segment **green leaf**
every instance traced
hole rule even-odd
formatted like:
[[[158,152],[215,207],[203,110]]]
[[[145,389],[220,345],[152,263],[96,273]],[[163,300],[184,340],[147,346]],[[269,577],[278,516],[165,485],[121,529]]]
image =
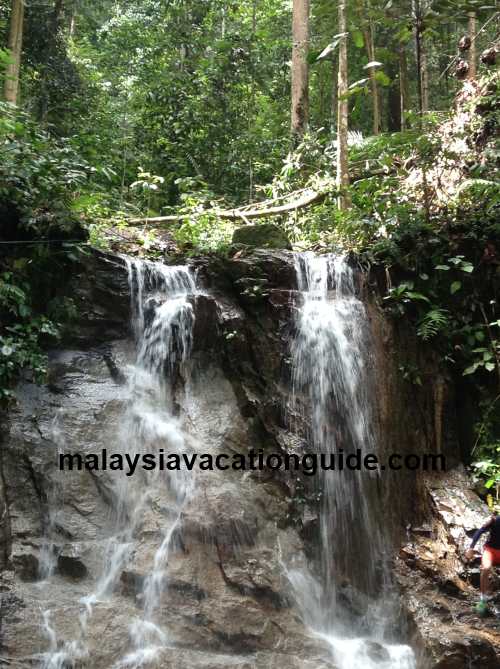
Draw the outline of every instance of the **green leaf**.
[[[455,294],[457,292],[461,289],[462,285],[460,281],[456,281],[452,283],[451,286],[450,290],[451,294]]]
[[[463,271],[467,273],[471,273],[474,271],[474,267],[472,264],[468,263],[463,263],[460,268]]]
[[[386,87],[390,85],[391,84],[391,80],[384,72],[379,70],[379,71],[375,72],[374,77],[382,86]]]
[[[463,376],[470,375],[475,373],[478,367],[478,364],[474,364],[464,370],[463,375]]]
[[[363,48],[364,46],[364,38],[362,32],[358,30],[354,30],[352,34],[354,43],[357,48]]]
[[[424,302],[430,303],[430,300],[425,296],[420,293],[412,291],[407,291],[407,296],[412,299],[415,300],[426,301]]]
[[[19,314],[22,318],[26,318],[31,313],[31,309],[26,305],[24,304],[20,304],[19,307]]]
[[[495,369],[495,364],[491,362],[486,362],[485,365],[484,364],[486,370],[491,372],[492,371]]]
[[[442,271],[447,271],[451,268],[449,266],[445,265],[438,265],[434,267],[436,268],[434,269]]]

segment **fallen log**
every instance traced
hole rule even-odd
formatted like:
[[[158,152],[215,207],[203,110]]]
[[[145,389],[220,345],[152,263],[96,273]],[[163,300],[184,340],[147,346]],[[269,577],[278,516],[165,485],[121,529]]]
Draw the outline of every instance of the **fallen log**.
[[[260,209],[256,207],[250,210],[242,208],[229,209],[225,210],[209,209],[193,214],[164,216],[148,218],[136,218],[127,220],[128,225],[137,225],[149,223],[170,223],[179,222],[188,218],[196,218],[206,214],[211,213],[222,219],[247,222],[247,220],[255,219],[278,215],[303,208],[320,201],[324,199],[328,193],[314,191],[299,199],[282,205]]]
[[[253,219],[262,218],[279,215],[304,208],[322,201],[327,195],[338,196],[338,190],[326,190],[324,191],[310,191],[305,195],[291,202],[277,206],[265,207],[266,201],[260,204],[261,208],[256,204],[252,210],[250,205],[232,209],[207,209],[196,213],[180,215],[171,215],[155,217],[146,217],[126,219],[127,223],[132,226],[136,225],[180,222],[189,218],[197,218],[203,215],[212,214],[222,219],[248,223]],[[350,183],[355,183],[363,179],[370,178],[382,175],[387,176],[391,174],[385,167],[352,178]],[[301,189],[266,202],[270,203],[302,193],[310,189]]]

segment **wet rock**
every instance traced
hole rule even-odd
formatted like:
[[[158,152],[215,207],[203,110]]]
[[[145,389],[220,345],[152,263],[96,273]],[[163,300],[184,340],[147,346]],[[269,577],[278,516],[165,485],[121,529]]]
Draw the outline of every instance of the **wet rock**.
[[[239,244],[256,248],[277,249],[291,249],[291,245],[283,229],[274,224],[257,224],[255,225],[248,225],[238,228],[234,232],[232,242],[235,246]]]
[[[268,251],[260,250],[256,250],[248,255],[228,259],[223,265],[224,269],[233,281],[246,277],[250,277],[266,279],[266,285],[270,288],[279,288],[292,289],[296,287],[296,277],[293,254],[285,251],[277,250]]]
[[[57,568],[59,573],[64,576],[77,579],[84,579],[88,574],[88,569],[84,561],[84,554],[85,552],[79,544],[66,544],[58,551],[57,558]]]
[[[478,635],[469,634],[464,637],[449,631],[447,636],[440,639],[433,648],[435,655],[439,655],[439,659],[435,665],[435,669],[462,669],[466,667],[469,669],[498,669],[500,665],[498,657],[493,648],[486,640]]]
[[[37,555],[27,549],[26,551],[13,553],[11,558],[14,569],[19,578],[24,581],[36,581],[39,577],[39,560]]]
[[[390,661],[390,655],[388,651],[385,647],[378,643],[371,641],[365,641],[365,652],[367,657],[371,662],[381,664],[385,663]]]
[[[219,309],[217,301],[211,296],[205,295],[198,295],[192,298],[193,307],[196,315],[193,332],[193,350],[210,350],[217,347],[219,336]]]
[[[133,571],[129,570],[124,570],[121,574],[120,579],[122,586],[122,591],[125,596],[136,596],[141,593],[144,585],[145,578],[144,574],[139,574]]]
[[[429,537],[432,536],[432,528],[429,524],[425,524],[418,527],[411,527],[411,532],[416,535]]]
[[[76,304],[78,320],[76,326],[71,329],[71,336],[66,337],[68,341],[80,343],[84,342],[93,344],[108,340],[114,337],[121,338],[126,337],[129,333],[130,299],[127,270],[123,258],[114,254],[95,250],[86,258],[81,272],[71,279],[74,285],[73,297]]]

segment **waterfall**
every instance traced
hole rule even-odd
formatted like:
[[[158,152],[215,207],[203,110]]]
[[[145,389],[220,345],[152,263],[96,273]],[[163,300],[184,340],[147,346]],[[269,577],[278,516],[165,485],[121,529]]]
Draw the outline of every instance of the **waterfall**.
[[[195,280],[188,266],[171,267],[151,262],[126,258],[131,299],[131,323],[136,339],[135,363],[128,370],[129,399],[116,438],[115,451],[124,454],[155,454],[161,448],[171,453],[189,453],[191,448],[183,427],[178,402],[188,381],[190,352],[195,315],[189,296],[198,293]],[[162,594],[166,586],[169,552],[174,548],[183,508],[190,495],[194,477],[189,473],[156,470],[152,472],[138,472],[129,478],[122,472],[116,472],[113,478],[114,502],[114,528],[107,542],[101,574],[93,591],[80,600],[80,638],[60,644],[57,639],[57,630],[52,623],[50,610],[43,613],[43,626],[50,645],[42,660],[42,669],[61,669],[89,656],[86,640],[87,625],[96,607],[111,599],[125,568],[132,563],[140,546],[140,535],[146,526],[152,509],[161,506],[169,511],[160,511],[161,530],[156,553],[148,558],[149,570],[142,579],[142,591],[136,596],[142,611],[130,624],[130,649],[114,667],[135,669],[146,665],[155,659],[159,651],[170,643],[169,633],[158,624],[156,617]]]
[[[385,641],[395,622],[397,599],[393,590],[387,560],[388,538],[384,530],[384,516],[379,493],[380,471],[340,471],[336,469],[318,473],[320,551],[318,560],[307,569],[289,568],[289,576],[306,623],[331,643],[336,661],[341,669],[370,669],[376,667],[395,669],[413,669],[415,662],[411,648]],[[377,438],[374,430],[369,330],[364,305],[356,296],[355,275],[344,257],[303,253],[295,256],[297,280],[302,302],[297,311],[296,334],[292,346],[293,390],[294,406],[307,426],[305,437],[311,449],[319,453],[340,455],[377,453]]]

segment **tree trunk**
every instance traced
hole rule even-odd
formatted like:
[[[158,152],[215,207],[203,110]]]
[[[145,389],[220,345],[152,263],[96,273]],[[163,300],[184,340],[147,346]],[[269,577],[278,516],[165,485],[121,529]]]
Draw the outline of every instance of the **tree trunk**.
[[[475,79],[477,75],[477,48],[476,44],[477,26],[476,12],[468,12],[468,32],[471,43],[468,56],[469,69],[468,76],[469,79]]]
[[[8,44],[8,48],[11,53],[12,62],[7,65],[4,88],[4,96],[6,101],[16,105],[18,101],[19,83],[21,60],[23,33],[24,11],[24,0],[12,0],[12,6]]]
[[[332,135],[335,129],[338,110],[338,84],[337,80],[338,74],[338,64],[334,58],[332,61],[332,80],[333,84],[332,86],[331,105],[330,128]]]
[[[426,114],[429,110],[429,83],[428,62],[427,53],[424,35],[422,33],[421,50],[421,72],[422,94],[422,112]]]
[[[372,97],[373,111],[373,124],[372,128],[374,136],[380,134],[380,102],[378,84],[376,77],[376,71],[374,67],[370,67],[369,72],[370,85]],[[370,62],[376,61],[373,30],[373,24],[370,18],[368,25],[363,28],[363,34],[367,55]],[[366,8],[362,6],[361,10],[366,12]]]
[[[63,10],[63,0],[55,0],[54,7],[52,17],[52,32],[55,37],[60,27]]]
[[[72,39],[74,35],[75,31],[76,23],[76,10],[77,9],[73,8],[70,18],[68,33],[69,38]]]
[[[387,73],[392,82],[387,89],[387,127],[390,132],[397,132],[401,130],[401,111],[400,88],[400,83],[397,78],[398,70],[398,63],[392,60],[388,62],[387,69]]]
[[[399,76],[400,98],[400,106],[401,130],[405,130],[407,126],[405,115],[405,111],[408,109],[409,95],[407,60],[405,44],[401,43],[399,46]]]
[[[361,28],[367,56],[369,62],[375,61],[374,31],[371,16],[369,0],[358,0],[356,6],[360,28]],[[372,98],[372,107],[373,111],[372,122],[372,131],[374,135],[379,135],[381,123],[380,116],[380,100],[375,68],[371,67],[368,72],[369,79]]]
[[[308,65],[309,21],[309,0],[293,0],[292,40],[293,38],[291,85],[292,92],[291,115],[291,129],[292,137],[295,141],[301,137],[307,129],[309,118],[309,76]]]
[[[424,41],[424,30],[423,13],[421,0],[414,0],[413,4],[415,20],[415,31],[416,53],[418,84],[418,90],[419,110],[421,114],[428,111],[428,77],[427,56]]]
[[[345,190],[349,185],[348,144],[348,68],[347,45],[347,35],[341,38],[339,49],[338,90],[337,146],[337,187],[341,193],[338,199],[338,206],[340,210],[345,210],[349,208],[350,204],[349,194]],[[338,7],[338,15],[339,33],[347,33],[347,23],[346,8],[347,0],[339,0]]]

